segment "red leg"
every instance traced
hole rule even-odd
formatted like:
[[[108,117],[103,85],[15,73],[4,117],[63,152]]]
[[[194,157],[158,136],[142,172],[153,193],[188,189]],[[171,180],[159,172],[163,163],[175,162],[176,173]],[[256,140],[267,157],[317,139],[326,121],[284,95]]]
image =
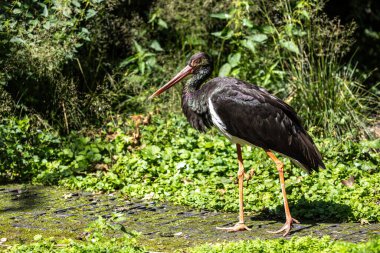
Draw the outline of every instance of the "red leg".
[[[288,204],[285,187],[285,183],[283,171],[283,164],[273,153],[268,150],[266,150],[267,155],[276,163],[276,166],[279,173],[280,180],[282,193],[284,201],[284,206],[286,217],[286,222],[283,227],[276,231],[269,231],[267,232],[274,233],[279,233],[283,231],[285,231],[283,235],[284,236],[286,236],[290,231],[292,227],[293,222],[298,223],[299,223],[296,219],[292,218]]]
[[[239,222],[232,227],[223,228],[217,227],[217,229],[225,230],[229,232],[233,232],[247,230],[251,230],[244,223],[244,214],[243,193],[243,189],[244,169],[242,155],[241,151],[241,147],[238,143],[237,145],[236,143],[239,168],[238,173],[239,194]]]

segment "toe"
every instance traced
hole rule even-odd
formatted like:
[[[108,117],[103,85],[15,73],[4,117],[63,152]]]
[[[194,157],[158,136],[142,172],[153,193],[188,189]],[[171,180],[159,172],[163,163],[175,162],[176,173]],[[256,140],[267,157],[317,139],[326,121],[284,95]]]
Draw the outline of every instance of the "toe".
[[[286,224],[278,230],[274,231],[266,231],[269,233],[274,233],[272,234],[280,233],[286,229]]]
[[[293,218],[290,218],[292,219],[286,221],[286,222],[279,230],[275,231],[266,231],[269,233],[274,233],[272,234],[280,233],[284,231],[283,237],[284,235],[284,237],[289,234],[293,226],[293,222],[298,224],[301,223],[297,220]]]
[[[224,230],[228,232],[235,232],[249,230],[247,231],[251,230],[251,229],[247,227],[244,223],[238,223],[232,227],[216,227],[216,229],[220,230]]]
[[[286,230],[285,228],[285,234],[284,232],[283,237],[287,236],[289,233],[291,229],[291,226],[287,226]]]

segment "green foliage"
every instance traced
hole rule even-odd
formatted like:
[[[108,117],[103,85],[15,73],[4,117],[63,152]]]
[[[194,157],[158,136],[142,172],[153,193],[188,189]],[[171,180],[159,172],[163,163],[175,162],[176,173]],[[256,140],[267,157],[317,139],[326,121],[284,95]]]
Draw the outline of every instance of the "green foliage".
[[[141,198],[149,196],[155,199],[166,200],[202,208],[230,211],[238,211],[238,190],[235,183],[237,169],[235,149],[227,139],[219,135],[200,134],[188,126],[182,117],[171,114],[169,118],[153,117],[153,123],[142,129],[142,149],[121,156],[108,171],[98,171],[82,176],[66,178],[60,182],[66,186],[85,189],[92,191],[108,191],[119,190],[131,198]],[[285,158],[287,189],[294,216],[306,219],[323,220],[380,221],[380,209],[377,203],[380,199],[379,186],[379,155],[368,146],[368,142],[356,143],[348,138],[341,142],[331,137],[316,141],[322,152],[327,169],[307,176]],[[255,213],[283,215],[282,200],[280,193],[277,174],[273,164],[259,148],[244,152],[245,166],[248,171],[251,167],[256,173],[246,186],[246,209]],[[340,182],[352,176],[356,179],[353,187],[348,187]],[[378,143],[372,143],[378,149]]]
[[[122,252],[131,253],[146,252],[143,248],[139,247],[136,242],[137,233],[127,231],[124,226],[117,223],[121,221],[121,216],[116,214],[111,219],[107,220],[103,218],[99,218],[91,224],[89,226],[86,230],[86,236],[83,241],[80,241],[67,238],[58,240],[54,238],[44,238],[40,235],[34,236],[35,243],[23,245],[15,245],[4,251],[11,253],[15,252],[19,253],[24,252],[36,252],[40,253],[49,252],[65,253],[74,252],[105,252],[109,253],[114,252]]]
[[[333,241],[328,237],[319,238],[311,237],[293,237],[289,240],[284,239],[270,240],[261,240],[243,241],[211,245],[203,245],[190,250],[190,252],[197,253],[205,252],[210,253],[214,253],[223,252],[227,253],[232,252],[259,252],[272,253],[281,252],[285,253],[298,252],[309,253],[320,252],[345,253],[351,253],[378,252],[380,249],[380,238],[374,238],[368,242],[356,244],[338,241]]]
[[[59,136],[57,132],[47,130],[41,131],[30,127],[30,118],[25,118],[21,120],[10,118],[2,121],[0,125],[0,156],[1,160],[0,169],[0,183],[28,181],[32,179],[37,182],[47,184],[56,184],[60,179],[72,176],[85,175],[88,171],[106,170],[114,164],[119,155],[125,154],[132,144],[132,138],[127,131],[129,126],[121,126],[118,132],[112,133],[105,130],[91,136],[84,136],[80,133],[75,133],[64,138]],[[116,123],[110,122],[109,127]]]
[[[43,165],[47,158],[54,157],[55,152],[60,143],[60,139],[55,132],[37,130],[37,131],[31,129],[30,124],[30,120],[27,118],[21,119],[9,118],[1,120],[0,125],[0,183],[29,180],[38,173],[45,166]]]
[[[4,116],[16,113],[35,113],[67,133],[72,129],[77,129],[89,124],[99,125],[112,113],[144,112],[149,107],[143,98],[154,86],[158,86],[171,77],[178,68],[184,64],[187,57],[196,51],[207,51],[215,60],[215,75],[237,77],[265,87],[293,105],[304,120],[307,127],[317,127],[318,133],[330,136],[338,136],[348,131],[358,136],[366,135],[367,116],[379,106],[377,97],[364,90],[362,84],[369,75],[359,71],[353,63],[343,63],[353,42],[354,24],[344,26],[337,20],[329,20],[322,12],[324,1],[258,1],[236,0],[225,3],[214,0],[185,2],[181,0],[166,1],[78,0],[45,2],[36,0],[24,2],[14,0],[0,4],[3,10],[0,16],[0,95],[3,104],[1,112]],[[177,95],[167,99],[169,107],[178,109]]]
[[[129,198],[152,198],[214,210],[237,211],[236,160],[234,147],[224,138],[214,133],[201,135],[189,127],[182,116],[170,115],[154,115],[152,125],[142,126],[139,133],[132,121],[110,115],[151,111],[152,105],[145,100],[155,86],[159,86],[171,77],[185,62],[187,57],[196,51],[207,51],[215,60],[214,75],[238,77],[266,88],[293,105],[313,133],[319,136],[316,141],[322,152],[327,169],[308,176],[285,159],[287,190],[293,215],[298,218],[319,220],[380,221],[379,140],[353,142],[365,136],[370,113],[376,116],[379,106],[378,97],[363,89],[362,83],[367,80],[368,74],[360,71],[347,54],[353,43],[354,24],[343,26],[337,19],[331,20],[323,14],[324,1],[299,0],[263,1],[237,0],[226,2],[214,0],[207,1],[157,0],[153,1],[95,0],[18,1],[18,0],[0,2],[0,162],[0,183],[27,181],[46,184],[58,184],[89,191],[106,192],[120,191]],[[244,151],[245,168],[255,170],[255,174],[245,187],[246,210],[258,215],[284,215],[276,170],[265,154],[257,149]],[[105,240],[103,231],[111,227],[99,220],[98,229],[91,238],[97,243],[67,241],[62,249],[56,240],[36,237],[36,244],[14,247],[11,252],[84,251],[142,251],[123,239]],[[196,249],[202,251],[228,252],[238,248],[254,250],[256,246],[264,251],[284,245],[295,250],[305,247],[316,250],[357,252],[378,249],[378,240],[356,246],[311,238],[234,244]],[[161,97],[165,102],[159,109],[179,111],[178,91],[174,89]],[[67,134],[64,138],[46,126],[45,120]],[[82,128],[91,124],[98,126],[105,122],[102,129]],[[340,182],[351,177],[354,183],[347,186]],[[378,33],[368,30],[367,34],[377,40]]]
[[[114,122],[110,122],[107,127],[111,127],[112,131],[106,129],[97,133],[88,133],[90,136],[84,136],[80,133],[74,133],[68,136],[64,139],[64,143],[59,150],[56,150],[55,155],[43,161],[44,170],[40,171],[33,181],[46,184],[55,184],[60,180],[64,178],[74,178],[80,181],[80,178],[86,177],[87,173],[93,173],[101,175],[105,171],[112,167],[120,157],[127,154],[129,149],[133,146],[132,139],[127,125],[119,126],[121,128],[113,128]],[[108,190],[116,189],[120,183],[116,176],[114,177]],[[107,186],[99,183],[98,190],[104,190]]]
[[[149,252],[138,244],[138,238],[140,234],[134,231],[129,231],[123,224],[125,221],[125,214],[118,213],[114,213],[107,219],[100,217],[88,225],[79,235],[77,239],[67,238],[56,238],[52,237],[48,238],[36,233],[33,238],[34,242],[29,243],[17,244],[11,246],[3,244],[3,252],[11,253],[18,252],[38,252],[42,253],[49,252],[58,252],[62,253],[71,252],[126,252],[130,253],[145,252]],[[289,239],[282,238],[267,240],[261,240],[257,239],[244,241],[226,242],[200,245],[192,248],[182,249],[174,252],[192,252],[196,253],[205,252],[286,252],[334,252],[345,253],[378,252],[380,248],[380,237],[374,237],[367,242],[351,243],[352,242],[337,241],[327,235],[321,238],[311,236],[301,237],[295,236]]]
[[[36,183],[55,184],[98,192],[112,192],[118,190],[130,198],[142,198],[146,197],[215,210],[237,211],[238,207],[237,201],[238,191],[235,180],[237,169],[235,148],[227,139],[219,135],[196,133],[182,117],[174,115],[164,117],[157,115],[152,118],[152,124],[142,127],[140,141],[135,136],[134,122],[116,118],[101,130],[74,133],[64,138],[47,131],[31,131],[27,118],[21,121],[7,121],[2,124],[0,153],[2,162],[0,170],[3,182],[30,180]],[[328,169],[307,175],[284,158],[288,196],[294,217],[303,219],[351,221],[380,221],[379,199],[379,154],[373,149],[379,149],[379,141],[353,142],[349,137],[342,141],[331,138],[316,139]],[[245,197],[247,210],[259,215],[283,215],[282,200],[276,171],[274,165],[260,149],[243,150],[246,170],[254,169],[255,175],[246,185]],[[354,183],[352,187],[340,182],[354,176]]]
[[[0,32],[1,36],[0,45],[0,94],[11,94],[13,100],[17,106],[17,111],[37,112],[51,121],[59,124],[68,130],[71,125],[75,126],[81,116],[80,111],[79,90],[74,77],[64,75],[65,66],[74,62],[78,51],[86,41],[90,41],[89,32],[81,23],[92,18],[97,13],[93,8],[102,0],[84,1],[73,0],[67,1],[13,1],[2,1],[0,5],[1,10],[0,17]]]
[[[371,111],[371,106],[380,106],[374,95],[367,92],[363,89],[362,84],[367,76],[361,73],[350,62],[345,65],[341,63],[353,42],[354,23],[344,27],[338,20],[330,20],[322,13],[323,1],[300,1],[294,2],[283,0],[270,4],[266,1],[253,2],[249,1],[233,1],[230,12],[214,14],[212,17],[229,20],[223,30],[212,34],[223,41],[223,48],[219,50],[219,55],[223,55],[227,51],[231,52],[218,72],[220,76],[232,75],[267,88],[293,105],[305,122],[306,126],[319,127],[319,131],[331,136],[338,136],[348,131],[359,133],[365,132],[368,121],[366,114]],[[239,64],[234,68],[231,64],[232,56],[239,54]]]
[[[85,229],[84,238],[80,241],[67,238],[62,239],[48,238],[44,238],[40,235],[34,235],[34,243],[19,245],[15,245],[7,248],[4,252],[38,252],[42,253],[47,252],[59,252],[63,253],[70,252],[126,252],[130,253],[147,252],[144,248],[138,246],[136,240],[138,234],[127,230],[121,223],[123,220],[123,216],[115,213],[111,219],[105,219],[100,217]],[[186,249],[186,252],[200,253],[203,252],[210,252],[214,253],[221,252],[266,252],[270,253],[275,252],[333,252],[345,253],[378,252],[380,249],[380,238],[375,237],[367,242],[353,243],[341,241],[335,241],[331,238],[327,236],[320,238],[309,236],[305,237],[293,237],[288,240],[283,238],[268,240],[255,240],[209,244],[202,245],[192,248]]]

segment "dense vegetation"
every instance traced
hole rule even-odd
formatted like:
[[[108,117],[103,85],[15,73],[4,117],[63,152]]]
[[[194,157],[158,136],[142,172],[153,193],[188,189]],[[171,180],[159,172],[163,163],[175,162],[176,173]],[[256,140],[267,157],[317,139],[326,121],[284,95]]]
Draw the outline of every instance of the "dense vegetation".
[[[227,75],[237,77],[265,87],[293,105],[309,127],[317,127],[318,131],[327,135],[337,136],[349,130],[367,133],[366,126],[371,120],[366,115],[376,112],[378,101],[373,93],[377,93],[375,82],[369,85],[370,89],[363,89],[362,83],[368,78],[371,70],[363,73],[350,58],[351,47],[354,42],[355,23],[341,24],[339,20],[327,18],[323,11],[324,1],[260,1],[238,0],[225,2],[217,1],[162,1],[81,0],[59,1],[12,1],[0,2],[0,77],[1,115],[34,115],[38,124],[48,124],[65,132],[91,125],[100,125],[112,113],[132,113],[146,111],[145,99],[150,87],[159,85],[170,77],[192,52],[206,51],[215,58],[215,75]],[[178,109],[177,96],[170,96],[169,104]]]
[[[344,24],[338,19],[330,17],[340,8],[337,1],[330,1],[326,7],[324,1],[312,0],[251,1],[247,0],[219,1],[185,1],[61,0],[45,1],[35,0],[21,1],[0,1],[0,183],[25,182],[48,185],[52,184],[98,192],[121,191],[126,197],[167,200],[200,208],[228,211],[237,211],[236,160],[233,145],[213,131],[207,134],[198,134],[179,113],[179,89],[174,89],[153,102],[147,102],[146,97],[175,73],[193,52],[206,51],[215,59],[214,76],[233,76],[264,87],[293,106],[300,115],[322,153],[327,169],[309,176],[285,159],[287,189],[293,214],[296,218],[330,221],[380,222],[380,216],[380,140],[373,129],[378,124],[379,96],[377,65],[380,33],[375,27],[377,20],[360,12],[353,21],[344,15]],[[249,149],[244,151],[245,167],[255,173],[246,183],[246,210],[258,215],[274,217],[283,215],[276,170],[261,150]],[[338,252],[339,247],[360,251],[362,247],[379,247],[379,240],[357,247],[342,243],[332,244],[329,239],[297,238],[291,241],[250,242],[225,246],[202,246],[194,252],[227,252],[237,249],[275,248],[288,243],[293,251],[314,244],[321,250]],[[21,246],[14,251],[47,250],[55,245],[54,241],[45,240],[34,245]],[[123,238],[116,238],[116,252],[122,244],[132,252],[143,251],[133,243],[125,243]],[[71,241],[67,247],[84,251],[102,249]],[[366,10],[376,13],[380,8],[368,1]],[[350,0],[352,6],[363,6],[355,0]],[[108,249],[108,243],[98,245]]]
[[[225,138],[217,134],[200,134],[188,126],[182,116],[171,114],[167,118],[160,115],[127,121],[115,119],[101,130],[74,133],[64,138],[53,132],[34,132],[26,119],[20,120],[9,120],[0,133],[5,147],[0,147],[3,170],[0,175],[3,182],[12,179],[32,180],[33,183],[56,184],[98,192],[110,192],[118,190],[130,198],[139,198],[148,197],[152,199],[167,200],[202,208],[230,211],[237,211],[237,188],[235,184],[236,166],[236,155],[233,145]],[[294,216],[305,219],[368,222],[380,222],[380,192],[379,172],[380,157],[375,150],[380,148],[379,140],[355,142],[347,138],[343,141],[328,137],[316,140],[325,160],[326,170],[308,175],[286,160],[286,171],[288,198],[294,210]],[[255,175],[247,182],[246,199],[246,209],[260,215],[283,215],[282,200],[279,190],[277,173],[273,164],[263,151],[256,149],[244,152],[245,165],[248,170],[252,168]],[[340,182],[353,176],[354,180],[352,185],[345,185]],[[145,126],[141,124],[138,128],[134,124],[145,120]],[[3,130],[12,128],[8,133]]]

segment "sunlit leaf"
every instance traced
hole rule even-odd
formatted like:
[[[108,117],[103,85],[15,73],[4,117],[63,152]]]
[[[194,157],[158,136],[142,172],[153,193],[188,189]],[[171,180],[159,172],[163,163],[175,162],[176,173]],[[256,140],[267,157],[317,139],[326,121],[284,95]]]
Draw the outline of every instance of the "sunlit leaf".
[[[71,18],[71,9],[67,8],[64,8],[62,11],[62,13],[65,17],[70,18]]]
[[[260,43],[261,43],[267,40],[268,36],[264,34],[254,34],[256,35],[249,36],[249,40],[250,39],[255,42]]]
[[[38,234],[34,236],[33,239],[34,241],[38,241],[42,239],[42,235],[40,234]]]
[[[245,26],[249,28],[252,28],[253,26],[253,24],[249,19],[245,18],[243,20],[243,26]]]
[[[301,10],[296,12],[305,18],[305,19],[310,20],[310,16],[308,12],[305,10]]]
[[[228,57],[228,62],[233,69],[235,67],[240,63],[241,53],[236,53],[234,54],[230,54]]]
[[[13,9],[12,13],[13,11],[13,14],[21,14],[22,12],[22,10],[17,8]]]
[[[286,49],[294,53],[299,54],[300,54],[299,50],[295,43],[292,41],[280,41],[281,46]]]
[[[138,64],[139,70],[141,74],[144,74],[145,72],[145,62],[141,61],[139,61]]]
[[[219,72],[219,76],[222,77],[228,76],[232,68],[230,64],[229,63],[225,63],[220,69]]]
[[[249,49],[253,52],[256,52],[255,46],[255,42],[254,44],[253,40],[245,39],[247,40],[242,40],[241,43],[243,46]]]
[[[220,19],[230,19],[231,17],[232,16],[228,13],[214,13],[216,14],[212,14],[209,16],[215,18]]]
[[[51,24],[50,21],[47,21],[47,22],[43,24],[43,27],[47,30],[49,30],[51,28]]]
[[[134,46],[137,52],[139,53],[143,53],[143,50],[141,46],[137,41],[133,40]]]
[[[80,2],[79,4],[78,0],[72,0],[71,2],[75,7],[80,8]]]
[[[87,10],[86,19],[89,19],[93,17],[97,14],[97,13],[98,12],[93,9],[89,9]]]
[[[160,18],[158,20],[158,25],[162,27],[163,28],[168,29],[168,26],[166,22]]]
[[[24,40],[18,37],[12,37],[10,40],[11,43],[18,43],[23,44],[26,42]]]
[[[225,30],[218,32],[210,33],[214,36],[222,39],[228,39],[232,37],[233,33],[233,31],[231,30],[225,29]]]
[[[48,12],[47,6],[45,4],[43,11],[42,16],[47,17],[48,17],[49,13]]]
[[[155,40],[151,43],[150,47],[155,50],[158,51],[164,51],[163,49],[157,40]]]
[[[262,30],[265,34],[270,34],[268,35],[273,34],[274,34],[276,30],[273,26],[271,26],[267,25],[263,27]]]

